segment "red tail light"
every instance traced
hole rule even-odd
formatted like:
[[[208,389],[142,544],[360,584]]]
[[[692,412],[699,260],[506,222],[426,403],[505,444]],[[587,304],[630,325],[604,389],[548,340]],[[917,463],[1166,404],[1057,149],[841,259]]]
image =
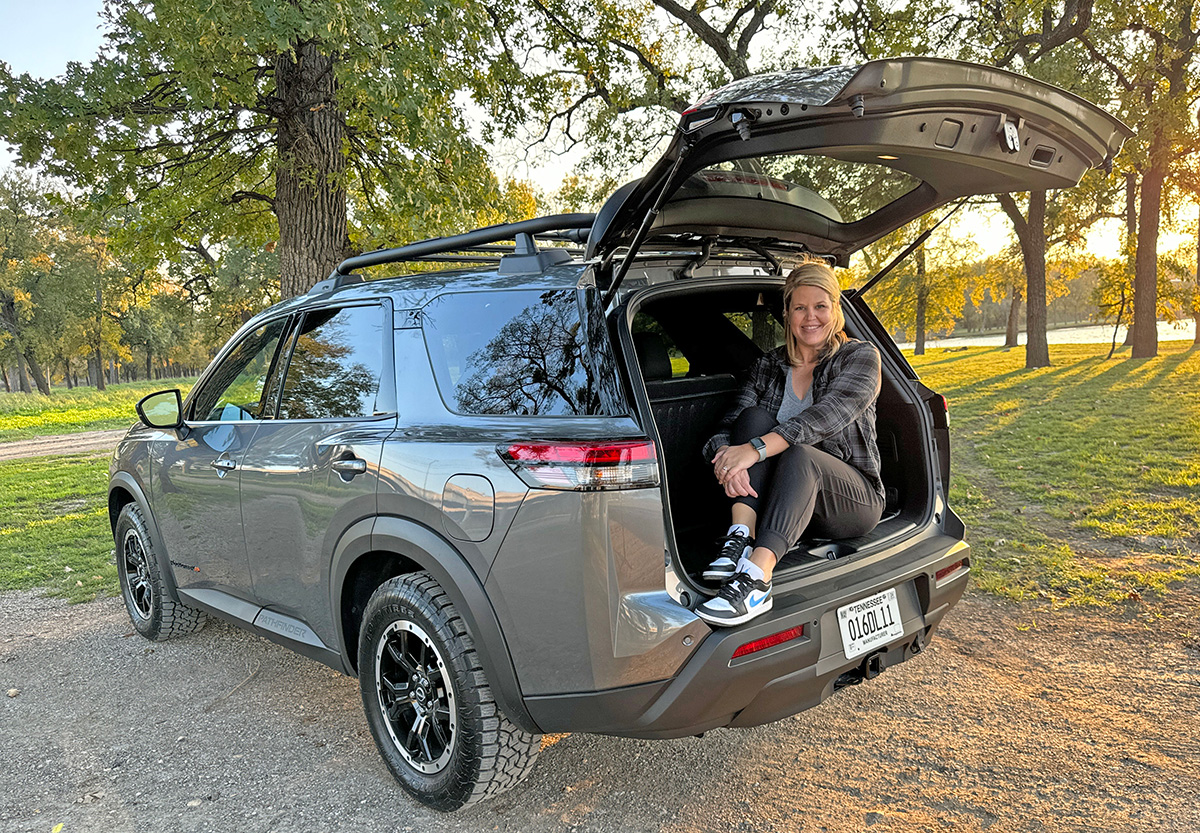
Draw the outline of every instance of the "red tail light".
[[[939,585],[945,580],[956,575],[970,564],[964,559],[953,563],[952,564],[937,571],[935,575],[935,585]]]
[[[528,442],[504,444],[497,447],[498,454],[526,484],[534,488],[584,491],[638,488],[659,485],[659,476],[656,449],[653,443],[647,440],[558,443],[552,442]]]
[[[781,632],[746,643],[737,648],[731,658],[736,658],[757,652],[801,637],[804,631],[803,626],[797,626]]]

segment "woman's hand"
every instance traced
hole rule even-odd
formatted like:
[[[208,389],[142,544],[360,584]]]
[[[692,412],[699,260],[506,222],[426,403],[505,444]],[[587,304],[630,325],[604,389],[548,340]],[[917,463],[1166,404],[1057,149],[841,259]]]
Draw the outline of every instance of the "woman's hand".
[[[748,469],[760,460],[758,453],[749,443],[732,446],[722,446],[713,459],[714,473],[719,483],[724,487],[726,495],[731,498],[749,496],[758,497],[757,493],[749,484]]]

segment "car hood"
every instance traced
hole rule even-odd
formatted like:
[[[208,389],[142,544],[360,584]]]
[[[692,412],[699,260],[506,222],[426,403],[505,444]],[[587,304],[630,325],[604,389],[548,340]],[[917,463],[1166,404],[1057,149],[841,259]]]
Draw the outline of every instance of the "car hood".
[[[709,93],[684,113],[667,150],[645,177],[616,191],[599,213],[588,240],[587,256],[607,258],[633,243],[644,224],[644,240],[667,244],[700,238],[751,241],[751,245],[797,248],[828,256],[844,266],[850,254],[942,204],[963,196],[1072,187],[1089,168],[1107,166],[1132,132],[1116,118],[1074,94],[1030,78],[991,67],[941,59],[912,57],[871,61],[861,65],[798,69],[744,78]]]

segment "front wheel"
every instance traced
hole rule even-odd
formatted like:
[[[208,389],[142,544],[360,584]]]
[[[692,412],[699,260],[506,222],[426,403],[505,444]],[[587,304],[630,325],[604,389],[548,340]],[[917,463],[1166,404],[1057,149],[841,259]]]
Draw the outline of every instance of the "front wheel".
[[[422,572],[393,578],[378,587],[367,604],[359,642],[359,683],[367,719],[380,753],[397,780],[416,800],[441,811],[455,810],[500,793],[516,785],[531,771],[540,749],[540,735],[520,730],[499,709],[479,663],[472,637],[445,592],[429,574]]]
[[[173,600],[166,593],[158,556],[140,508],[131,502],[121,510],[114,530],[116,563],[123,599],[132,623],[139,634],[148,639],[161,641],[189,634],[201,629],[206,621],[206,614],[200,610]]]

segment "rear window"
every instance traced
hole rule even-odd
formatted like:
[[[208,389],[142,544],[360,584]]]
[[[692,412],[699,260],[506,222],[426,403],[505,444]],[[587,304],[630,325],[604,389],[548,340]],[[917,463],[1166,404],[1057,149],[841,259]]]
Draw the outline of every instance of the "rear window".
[[[434,300],[424,309],[423,328],[440,394],[449,409],[460,414],[543,416],[593,415],[602,413],[601,398],[591,367],[586,335],[575,290],[449,293]]]
[[[724,162],[702,170],[690,177],[672,199],[679,200],[694,197],[741,197],[774,202],[806,209],[838,223],[852,222],[863,218],[921,185],[920,180],[906,173],[882,164],[896,157],[879,156],[877,161],[849,161],[820,155],[790,154],[768,157],[753,157]]]

